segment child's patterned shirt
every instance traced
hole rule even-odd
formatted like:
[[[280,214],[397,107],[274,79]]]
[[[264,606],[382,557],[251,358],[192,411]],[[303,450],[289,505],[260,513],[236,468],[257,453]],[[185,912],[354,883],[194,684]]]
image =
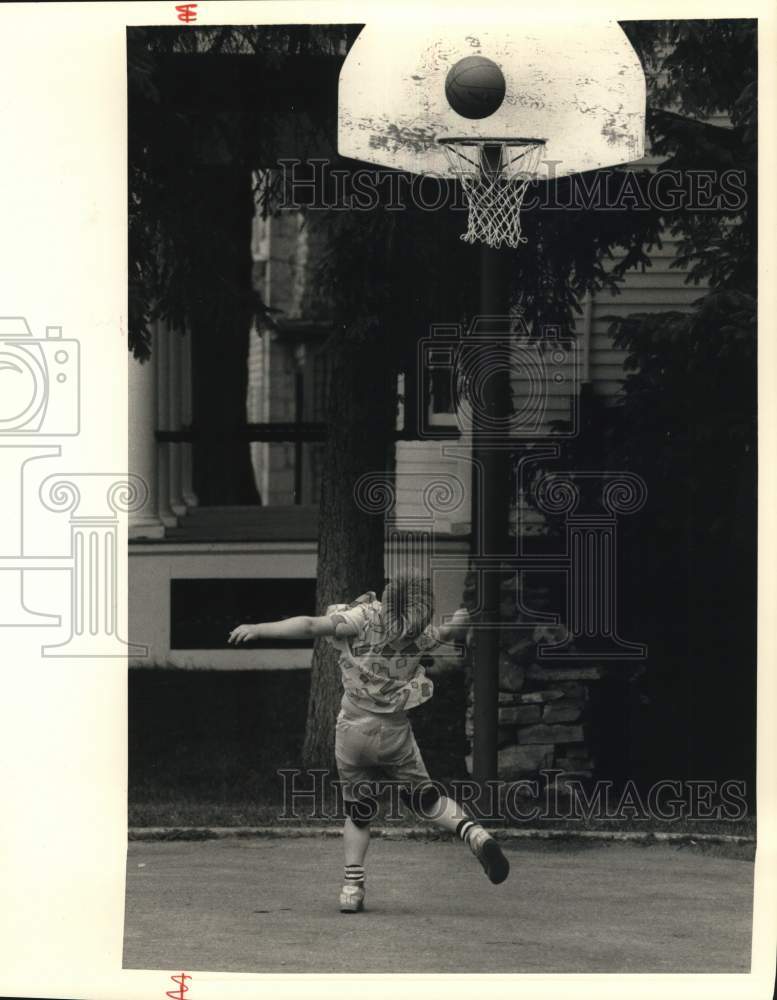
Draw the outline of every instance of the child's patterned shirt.
[[[329,637],[328,641],[340,651],[339,663],[345,692],[352,703],[371,712],[384,713],[410,709],[428,700],[433,695],[433,683],[425,674],[424,666],[432,666],[435,653],[456,656],[457,650],[453,644],[443,642],[431,624],[416,639],[402,640],[396,646],[385,643],[385,628],[381,602],[376,599],[375,593],[370,591],[348,604],[331,605],[326,612],[334,624],[347,623],[355,625],[359,630],[357,635],[340,638]]]

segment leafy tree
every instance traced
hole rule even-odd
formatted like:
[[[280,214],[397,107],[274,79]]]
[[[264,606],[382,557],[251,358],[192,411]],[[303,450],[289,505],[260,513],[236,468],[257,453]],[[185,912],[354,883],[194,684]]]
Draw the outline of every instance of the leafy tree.
[[[745,210],[696,213],[684,209],[632,211],[627,201],[617,211],[599,212],[570,202],[573,180],[547,181],[549,207],[538,206],[524,213],[529,246],[508,254],[515,300],[531,323],[558,323],[569,332],[583,292],[616,286],[629,268],[650,266],[650,248],[659,245],[663,226],[681,237],[680,260],[691,279],[711,286],[695,312],[632,317],[612,327],[618,343],[628,348],[630,373],[620,409],[603,417],[592,410],[577,451],[643,472],[649,483],[684,481],[686,490],[652,491],[651,524],[661,545],[640,547],[643,616],[650,617],[650,595],[671,571],[671,553],[690,544],[695,552],[712,529],[735,552],[754,545],[746,520],[752,509],[754,308],[755,26],[747,21],[637,22],[623,25],[655,80],[650,94],[649,131],[656,151],[670,157],[663,169],[744,169],[749,200]],[[193,114],[179,95],[168,61],[181,45],[203,53],[203,74],[222,53],[304,77],[304,60],[323,53],[333,58],[359,33],[353,26],[279,28],[201,29],[130,37],[130,256],[131,344],[137,356],[147,353],[149,322],[161,315],[174,327],[199,323],[201,351],[229,353],[229,368],[242,370],[250,315],[267,316],[245,270],[249,244],[237,210],[201,212],[201,191],[213,192],[214,152],[231,171],[249,213],[248,176],[274,159],[274,115]],[[318,273],[317,299],[333,319],[331,407],[321,500],[318,607],[382,585],[383,531],[380,519],[358,510],[353,501],[353,482],[364,472],[391,468],[396,407],[396,373],[415,364],[415,344],[433,322],[465,321],[478,311],[478,251],[456,239],[464,221],[456,211],[390,210],[382,193],[370,210],[308,215],[328,228],[328,248]],[[306,755],[309,764],[331,763],[332,729],[339,685],[331,651],[322,646],[314,655]],[[334,91],[318,105],[311,99],[311,125],[333,137]],[[237,423],[245,396],[235,378],[229,420]],[[649,204],[649,173],[633,174],[636,193]],[[734,471],[714,503],[723,455]],[[731,117],[731,129],[702,121],[719,108]],[[222,251],[232,245],[234,264],[224,274]],[[228,319],[211,320],[214,299]],[[689,517],[678,517],[678,495],[683,497]],[[725,395],[713,390],[725,376]],[[661,609],[651,611],[656,626]]]
[[[273,160],[282,115],[230,115],[231,92],[201,105],[193,102],[181,77],[181,55],[199,53],[203,69],[197,90],[207,92],[218,57],[256,61],[269,71],[304,78],[306,58],[336,53],[358,33],[350,26],[150,31],[130,33],[130,344],[137,358],[148,355],[150,325],[160,316],[174,329],[190,329],[196,352],[209,360],[197,366],[207,380],[194,390],[200,425],[222,433],[221,466],[196,486],[206,501],[209,479],[232,484],[234,503],[252,502],[248,449],[228,436],[243,420],[246,339],[252,313],[262,322],[271,321],[248,275],[249,176]],[[387,208],[390,189],[375,178],[376,201],[365,211],[308,212],[312,224],[326,225],[328,249],[321,260],[314,298],[333,320],[335,333],[327,347],[332,359],[332,391],[320,510],[318,607],[346,599],[365,586],[380,589],[383,581],[383,527],[379,519],[356,509],[352,486],[360,474],[392,467],[397,373],[415,365],[415,344],[433,322],[465,321],[479,311],[479,251],[457,239],[463,225],[463,214],[450,208],[424,212],[419,198],[407,197],[402,212]],[[579,294],[587,288],[616,284],[619,276],[603,269],[599,259],[610,246],[629,250],[638,243],[648,220],[623,212],[604,235],[590,213],[532,213],[532,236],[547,252],[509,253],[516,291],[528,318],[571,328]],[[321,644],[314,655],[306,756],[308,763],[331,763],[332,729],[340,682],[331,650]],[[309,99],[311,125],[333,137],[336,90],[328,102]]]
[[[128,32],[129,106],[129,341],[134,356],[141,361],[150,354],[153,323],[161,318],[172,331],[187,331],[191,337],[195,376],[193,394],[196,434],[194,445],[195,490],[203,503],[259,503],[252,475],[249,451],[239,433],[245,418],[247,375],[245,362],[252,318],[265,323],[269,314],[252,284],[251,225],[254,209],[254,171],[275,159],[279,133],[297,120],[285,107],[275,115],[265,108],[275,100],[271,87],[291,76],[303,87],[308,65],[332,62],[331,80],[336,80],[336,54],[348,36],[349,27],[279,26],[264,27],[132,29]],[[299,155],[306,155],[306,142],[318,141],[318,131],[332,128],[324,106],[318,118],[301,121]],[[205,436],[217,439],[219,447],[208,447]],[[320,110],[313,94],[310,108]]]
[[[696,171],[710,172],[716,192],[725,171],[737,171],[746,197],[703,210],[683,206],[659,212],[661,227],[679,240],[675,267],[686,270],[686,281],[700,286],[699,298],[689,313],[672,310],[632,315],[612,322],[615,345],[627,351],[625,387],[616,409],[589,403],[585,434],[566,451],[570,464],[588,462],[638,471],[648,483],[649,503],[637,519],[625,521],[623,550],[629,553],[628,588],[632,634],[649,639],[650,657],[642,694],[643,706],[633,716],[632,766],[649,779],[668,775],[713,778],[752,777],[754,760],[756,496],[756,389],[757,182],[756,23],[745,19],[683,22],[638,22],[625,26],[650,75],[648,130],[653,150],[665,158],[658,171],[678,171],[689,189]]]
[[[419,207],[435,198],[407,198],[402,212],[386,208],[392,193],[376,172],[370,189],[378,194],[370,211],[310,213],[329,233],[329,245],[316,274],[317,298],[326,300],[339,331],[327,346],[334,358],[328,440],[323,464],[317,605],[323,610],[328,604],[349,599],[368,587],[379,591],[383,582],[383,526],[379,517],[356,509],[352,488],[362,472],[390,470],[393,456],[397,373],[417,369],[417,344],[433,323],[466,323],[480,311],[480,250],[458,239],[464,223],[462,212],[456,210],[452,185],[444,209],[428,212]],[[506,250],[513,289],[511,294],[530,323],[557,323],[569,334],[584,290],[618,286],[621,270],[609,271],[602,264],[603,252],[621,250],[626,256],[651,233],[651,217],[623,211],[609,214],[606,236],[591,211],[534,213],[526,230],[548,250]],[[304,755],[307,765],[326,766],[332,764],[332,729],[341,690],[336,651],[320,641],[313,656],[310,705]]]

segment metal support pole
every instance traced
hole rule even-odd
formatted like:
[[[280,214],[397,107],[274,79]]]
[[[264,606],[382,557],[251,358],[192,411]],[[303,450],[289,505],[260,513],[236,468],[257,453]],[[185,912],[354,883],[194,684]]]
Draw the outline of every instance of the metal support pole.
[[[481,572],[479,576],[481,589],[482,621],[492,626],[478,632],[474,658],[474,722],[473,777],[480,783],[497,778],[497,739],[500,636],[498,627],[501,598],[499,572]],[[478,569],[478,556],[506,555],[511,491],[510,452],[497,441],[484,441],[477,425],[473,428],[473,467],[481,475],[480,488],[473,493],[473,533],[475,569]],[[483,246],[481,250],[481,316],[507,316],[510,287],[510,253]],[[489,418],[507,417],[512,410],[508,368],[497,366],[482,384],[482,407]]]
[[[294,445],[294,504],[299,505],[303,503],[302,495],[303,483],[303,464],[305,456],[303,443],[298,437]],[[294,413],[295,424],[299,425],[304,419],[304,377],[301,368],[296,367],[294,377],[294,392],[295,396]]]

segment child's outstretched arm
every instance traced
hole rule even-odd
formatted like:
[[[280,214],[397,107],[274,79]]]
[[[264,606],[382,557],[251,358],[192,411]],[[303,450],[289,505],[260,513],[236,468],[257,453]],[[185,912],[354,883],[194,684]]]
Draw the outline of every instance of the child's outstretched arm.
[[[470,625],[470,618],[466,609],[461,608],[455,612],[450,623],[440,626],[435,630],[438,641],[436,647],[428,652],[428,662],[423,663],[427,677],[435,678],[456,669],[461,669],[465,663],[460,644],[466,640]]]
[[[335,624],[330,616],[297,616],[291,618],[274,622],[238,625],[229,635],[228,643],[236,645],[251,641],[277,639],[287,640],[300,639],[311,639],[323,636],[337,636],[338,638],[357,633],[356,627],[346,623]]]
[[[470,623],[470,619],[469,612],[464,608],[459,608],[453,615],[450,623],[442,625],[437,630],[441,641],[446,642],[460,642],[465,640]]]

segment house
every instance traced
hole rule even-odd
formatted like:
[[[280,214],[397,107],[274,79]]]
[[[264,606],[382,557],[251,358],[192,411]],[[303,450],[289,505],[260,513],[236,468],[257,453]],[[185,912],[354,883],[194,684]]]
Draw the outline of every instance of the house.
[[[208,475],[211,450],[223,447],[223,438],[192,440],[193,386],[207,374],[208,357],[195,358],[189,336],[156,328],[150,363],[130,362],[131,471],[143,477],[149,487],[146,505],[130,517],[129,563],[131,639],[148,647],[148,655],[134,664],[256,670],[308,669],[311,645],[240,649],[226,645],[227,633],[240,621],[279,618],[315,608],[318,488],[324,435],[327,318],[317,314],[308,279],[327,234],[297,210],[265,218],[257,213],[252,229],[253,283],[274,318],[252,327],[245,358],[245,425],[235,431],[250,472],[254,503],[233,504],[216,477]],[[452,396],[450,374],[429,367],[421,396],[410,374],[400,384],[393,480],[396,502],[387,522],[387,566],[397,557],[397,539],[412,531],[434,552],[432,573],[438,610],[451,611],[473,593],[471,570],[471,455],[450,437],[467,416]],[[602,293],[586,297],[571,343],[550,340],[540,349],[518,347],[511,376],[515,411],[531,424],[535,438],[549,433],[551,421],[573,417],[583,387],[612,403],[624,380],[624,354],[614,346],[608,332],[611,315],[689,308],[701,292],[672,267],[678,246],[667,233],[648,270],[628,273],[618,296]],[[511,778],[552,766],[588,778],[595,764],[587,743],[591,687],[607,673],[595,656],[585,664],[541,665],[539,646],[549,641],[541,626],[518,641],[506,632],[500,659],[500,775]],[[543,533],[543,518],[519,495],[515,516],[516,534],[527,537]],[[550,389],[538,410],[532,394],[532,364],[557,375],[560,390]],[[521,629],[521,597],[508,581],[503,614]],[[423,435],[403,435],[405,410],[416,398]],[[640,655],[638,644],[622,643],[610,623],[615,650],[601,656]],[[464,333],[448,327],[430,330],[428,344],[450,342]],[[459,499],[434,508],[434,482]],[[472,698],[466,718],[467,736],[472,736]],[[647,156],[644,164],[653,169],[658,160]],[[208,497],[199,496],[198,475]]]
[[[147,662],[190,667],[239,666],[255,669],[308,665],[309,651],[232,650],[215,644],[241,611],[264,616],[269,609],[264,589],[277,592],[277,581],[284,580],[290,608],[310,605],[316,558],[316,507],[323,434],[326,354],[321,348],[328,333],[326,318],[311,316],[307,279],[325,236],[298,211],[254,220],[252,246],[255,285],[278,318],[274,326],[251,331],[247,360],[246,423],[264,440],[246,440],[258,503],[250,506],[219,502],[217,489],[204,504],[196,492],[194,444],[185,437],[192,420],[192,384],[196,373],[189,336],[156,329],[151,362],[130,362],[131,469],[149,484],[149,500],[130,522],[130,616],[135,637],[150,647]],[[586,384],[596,394],[614,400],[624,377],[623,352],[615,349],[608,334],[609,316],[640,311],[689,308],[700,292],[672,266],[676,242],[667,234],[648,271],[628,273],[620,295],[600,294],[586,298],[575,331],[574,393]],[[436,514],[434,532],[446,552],[466,557],[468,549],[470,465],[464,458],[451,457],[435,432],[448,433],[458,420],[445,391],[445,379],[433,381],[422,422],[427,436],[421,440],[398,439],[395,452],[396,519],[411,519],[421,514],[424,489],[436,475],[455,476],[464,486],[463,502],[449,514]],[[246,599],[219,612],[221,632],[210,632],[204,618],[214,614],[227,580],[238,589],[242,580]],[[542,420],[564,419],[575,401],[563,393],[550,399]],[[437,603],[458,606],[463,583],[446,574],[449,593]],[[178,620],[190,600],[198,608],[199,622]],[[517,372],[512,381],[516,398],[526,400],[526,388]],[[531,513],[525,511],[524,530],[531,530]],[[402,429],[403,411],[400,403],[397,428]],[[400,398],[409,390],[400,384]]]

